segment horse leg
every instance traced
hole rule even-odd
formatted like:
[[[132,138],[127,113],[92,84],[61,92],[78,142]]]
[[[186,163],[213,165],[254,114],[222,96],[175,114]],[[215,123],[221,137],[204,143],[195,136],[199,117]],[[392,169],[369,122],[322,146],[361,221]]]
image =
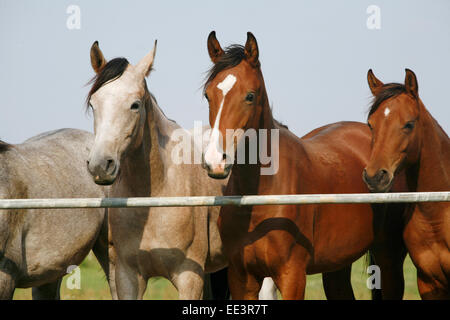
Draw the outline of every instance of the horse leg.
[[[110,237],[108,225],[107,213],[106,212],[104,222],[101,229],[97,239],[92,249],[93,252],[101,266],[107,278],[108,283],[110,288],[112,299],[117,300],[117,292],[115,282],[115,260],[116,256],[112,241],[109,241]]]
[[[212,292],[211,279],[211,274],[205,274],[203,288],[203,300],[214,300],[214,297]]]
[[[420,295],[423,300],[450,300],[450,293],[449,288],[441,284],[438,280],[433,278],[432,276],[427,274],[418,268],[417,275],[418,290]]]
[[[303,300],[305,295],[306,281],[306,267],[302,265],[297,265],[290,261],[291,263],[286,263],[283,267],[278,270],[277,275],[274,279],[275,283],[280,291],[283,299],[286,300]]]
[[[390,248],[386,247],[382,249],[378,248],[372,251],[374,257],[374,261],[371,264],[375,263],[380,269],[381,275],[381,290],[373,289],[372,294],[372,299],[377,299],[381,298],[384,300],[400,300],[403,298],[404,290],[404,281],[403,266],[407,251],[403,248],[392,245]],[[378,291],[382,291],[380,295]]]
[[[258,296],[259,300],[277,300],[278,298],[277,292],[277,288],[272,278],[270,277],[269,277],[264,278],[264,279]]]
[[[322,275],[323,283],[325,294],[328,300],[353,300],[355,299],[353,291],[351,284],[351,274],[352,264],[346,267],[337,271],[324,273]]]
[[[261,290],[262,281],[256,279],[253,275],[248,273],[242,274],[243,273],[238,273],[236,269],[229,264],[228,271],[228,281],[232,300],[258,300],[259,294],[260,288]]]
[[[210,287],[212,294],[212,298],[215,300],[229,300],[230,298],[230,293],[228,285],[228,278],[227,276],[228,272],[228,268],[225,268],[220,270],[213,273],[208,274],[210,283]]]
[[[117,259],[115,267],[115,282],[117,294],[118,299],[125,300],[134,300],[138,299],[141,300],[145,292],[147,285],[147,281],[135,270],[130,266],[126,265],[118,259]]]
[[[0,261],[0,300],[11,300],[13,297],[15,289],[15,280],[12,275],[4,271],[1,267],[2,263],[1,262],[3,261]]]
[[[118,300],[117,290],[116,286],[115,275],[115,264],[117,257],[116,258],[116,253],[114,247],[112,243],[108,246],[109,267],[109,274],[108,279],[111,295],[113,300]]]
[[[180,272],[176,271],[172,277],[171,281],[178,290],[180,300],[198,300],[202,299],[203,294],[204,280],[205,275],[202,269],[196,267],[192,268],[192,262],[189,260],[184,261],[186,262],[180,264],[177,269],[182,271]]]
[[[109,286],[112,299],[116,300],[118,299],[115,281],[115,254],[114,247],[106,241],[106,242],[102,239],[98,239],[93,248],[92,249],[93,252],[104,272],[106,276]]]
[[[32,299],[35,300],[60,300],[60,287],[62,282],[62,278],[61,278],[54,282],[45,284],[37,287],[33,287],[32,290]]]
[[[381,289],[376,288],[372,289],[372,300],[388,299],[389,300],[402,300],[404,292],[404,284],[403,265],[407,252],[402,235],[404,227],[403,214],[406,208],[404,204],[372,204],[374,215],[374,233],[375,235],[374,242],[368,252],[370,260],[369,264],[378,266],[380,271]]]

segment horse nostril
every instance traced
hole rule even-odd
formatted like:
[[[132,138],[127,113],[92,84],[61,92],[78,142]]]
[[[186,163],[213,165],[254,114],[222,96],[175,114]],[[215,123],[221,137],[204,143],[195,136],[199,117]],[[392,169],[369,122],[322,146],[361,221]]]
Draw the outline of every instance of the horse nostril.
[[[363,179],[365,183],[370,183],[370,179],[367,173],[366,169],[364,169],[363,172]]]
[[[106,167],[105,170],[106,172],[111,173],[113,170],[114,172],[115,167],[115,163],[113,159],[108,159],[106,163]]]
[[[375,177],[377,179],[378,183],[382,182],[388,178],[388,171],[385,169],[380,169],[377,173]]]
[[[227,157],[226,153],[223,153],[222,158],[222,160],[226,160],[227,158]]]
[[[202,155],[202,162],[201,164],[203,169],[208,169],[209,166],[208,165],[206,162],[205,158],[205,154],[203,152]]]
[[[366,181],[367,179],[367,173],[366,169],[363,169],[363,177]]]

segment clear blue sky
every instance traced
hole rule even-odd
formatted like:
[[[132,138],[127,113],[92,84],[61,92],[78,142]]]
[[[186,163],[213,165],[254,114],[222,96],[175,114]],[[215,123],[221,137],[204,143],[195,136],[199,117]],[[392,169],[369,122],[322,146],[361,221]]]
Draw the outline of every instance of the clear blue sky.
[[[446,131],[450,134],[450,106],[448,93],[450,66],[450,1],[443,0],[427,1],[342,0],[316,1],[193,1],[98,1],[0,0],[0,87],[1,99],[0,138],[8,142],[17,143],[44,131],[66,127],[80,128],[92,131],[92,117],[85,114],[83,105],[88,89],[85,85],[93,75],[89,58],[89,48],[96,39],[108,60],[122,55],[134,64],[152,48],[154,40],[158,38],[158,49],[153,72],[148,80],[148,84],[165,113],[184,127],[192,128],[196,119],[207,123],[208,108],[200,88],[205,71],[211,66],[206,47],[206,40],[210,30],[216,30],[219,41],[224,46],[234,43],[244,44],[247,31],[252,31],[257,38],[260,50],[260,59],[268,93],[276,118],[288,125],[293,132],[300,136],[321,125],[344,120],[365,121],[371,97],[366,81],[367,70],[372,67],[376,75],[384,82],[403,82],[405,67],[411,68],[418,76],[420,96],[427,107]],[[365,12],[369,5],[377,5],[381,10],[381,30],[369,30],[365,24],[369,15]],[[68,5],[78,5],[81,11],[81,29],[69,30],[66,26]]]

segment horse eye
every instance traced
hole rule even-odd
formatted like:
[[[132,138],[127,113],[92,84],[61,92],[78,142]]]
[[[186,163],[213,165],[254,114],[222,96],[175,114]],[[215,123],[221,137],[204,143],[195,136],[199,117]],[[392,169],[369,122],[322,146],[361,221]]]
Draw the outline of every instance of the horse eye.
[[[373,129],[370,123],[367,123],[368,126],[370,130],[374,130]]]
[[[140,106],[140,103],[139,102],[135,102],[131,105],[130,109],[133,110],[138,110]]]
[[[205,97],[208,102],[209,100],[209,98],[207,94],[205,92],[204,97]]]
[[[414,129],[415,125],[415,121],[411,121],[405,124],[404,129],[406,129],[410,130]]]
[[[253,102],[254,100],[254,94],[252,93],[248,93],[245,99],[247,102]]]

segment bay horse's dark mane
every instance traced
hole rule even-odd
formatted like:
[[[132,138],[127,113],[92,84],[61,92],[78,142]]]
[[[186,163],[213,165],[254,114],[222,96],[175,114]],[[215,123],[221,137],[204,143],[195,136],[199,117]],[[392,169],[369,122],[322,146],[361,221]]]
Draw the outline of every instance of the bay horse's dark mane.
[[[205,91],[210,82],[217,76],[217,74],[224,70],[237,66],[245,57],[244,47],[241,45],[234,44],[225,48],[224,53],[220,57],[216,63],[208,71],[206,77],[206,82],[205,80],[203,91]]]
[[[225,48],[223,55],[219,59],[208,71],[206,77],[203,90],[204,92],[209,84],[217,75],[219,73],[224,70],[232,68],[238,65],[245,57],[245,49],[243,45],[234,44]],[[274,119],[277,124],[282,127],[288,129],[288,126]]]
[[[90,80],[87,85],[94,83],[93,84],[90,90],[86,99],[86,107],[89,108],[89,102],[92,95],[97,91],[105,84],[110,81],[119,78],[124,72],[129,64],[128,59],[121,57],[110,60],[102,69],[101,69],[99,73]]]
[[[386,100],[407,92],[406,88],[404,84],[396,83],[390,83],[382,86],[381,90],[377,94],[374,98],[372,104],[372,105],[369,110],[368,117],[369,117],[378,109],[382,102],[386,101]]]
[[[273,119],[276,124],[286,129],[289,129],[288,126],[279,121],[275,119]]]

